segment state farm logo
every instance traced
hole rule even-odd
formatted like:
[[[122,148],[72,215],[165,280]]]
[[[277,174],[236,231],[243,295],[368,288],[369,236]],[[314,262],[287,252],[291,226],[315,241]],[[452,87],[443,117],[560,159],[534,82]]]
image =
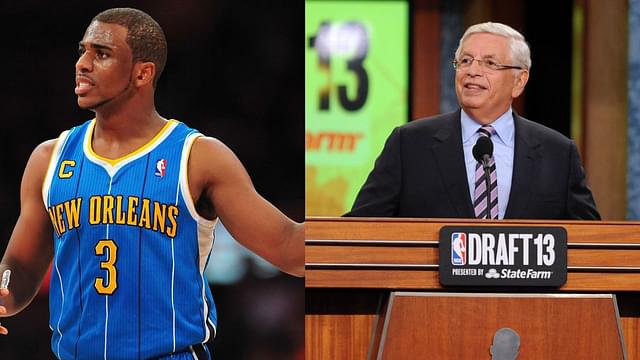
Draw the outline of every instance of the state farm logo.
[[[498,273],[496,269],[492,268],[490,268],[485,275],[486,278],[491,279],[495,279],[500,278],[500,274]]]

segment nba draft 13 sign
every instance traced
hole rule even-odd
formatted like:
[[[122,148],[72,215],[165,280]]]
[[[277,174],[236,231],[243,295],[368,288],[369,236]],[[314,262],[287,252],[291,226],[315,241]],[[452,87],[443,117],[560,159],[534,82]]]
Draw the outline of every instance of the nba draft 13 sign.
[[[566,230],[561,227],[522,227],[494,226],[485,227],[445,226],[440,230],[439,251],[439,265],[440,281],[443,286],[513,286],[560,287],[566,282],[567,268],[567,239]]]

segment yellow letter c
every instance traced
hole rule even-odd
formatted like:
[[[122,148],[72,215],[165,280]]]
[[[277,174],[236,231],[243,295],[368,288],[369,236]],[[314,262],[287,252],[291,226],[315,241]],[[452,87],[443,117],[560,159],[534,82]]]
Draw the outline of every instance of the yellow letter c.
[[[65,169],[67,166],[71,168],[75,167],[76,163],[74,160],[63,160],[60,165],[59,170],[58,177],[62,179],[70,178],[73,174],[72,170],[65,172]]]

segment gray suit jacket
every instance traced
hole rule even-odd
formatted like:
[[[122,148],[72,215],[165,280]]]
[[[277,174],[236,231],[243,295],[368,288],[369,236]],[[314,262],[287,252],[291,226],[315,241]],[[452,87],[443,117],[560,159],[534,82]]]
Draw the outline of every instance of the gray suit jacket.
[[[461,136],[460,110],[454,112],[414,121],[396,128],[389,137],[370,174],[360,191],[351,211],[344,216],[462,218],[475,218],[468,187]],[[586,183],[584,171],[574,142],[553,130],[519,116],[514,111],[515,131],[514,165],[511,190],[504,218],[519,219],[600,219],[592,194]]]

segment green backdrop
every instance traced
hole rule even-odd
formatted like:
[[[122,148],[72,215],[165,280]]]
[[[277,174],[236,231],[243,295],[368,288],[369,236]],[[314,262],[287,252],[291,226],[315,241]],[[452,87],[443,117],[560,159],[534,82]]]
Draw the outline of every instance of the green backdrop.
[[[305,198],[306,216],[338,216],[350,209],[358,190],[364,182],[392,129],[408,121],[409,11],[408,1],[338,1],[306,0],[305,5],[305,170],[306,185]]]

